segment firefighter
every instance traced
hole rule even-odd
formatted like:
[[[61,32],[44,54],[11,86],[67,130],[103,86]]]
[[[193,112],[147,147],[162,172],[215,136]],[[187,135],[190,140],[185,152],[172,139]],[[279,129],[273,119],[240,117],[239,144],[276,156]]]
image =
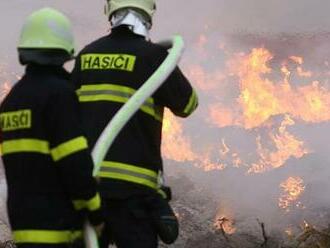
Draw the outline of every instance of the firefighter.
[[[112,239],[118,248],[153,248],[158,246],[158,237],[166,243],[173,243],[178,235],[178,222],[168,202],[170,198],[170,190],[162,185],[162,175],[163,168],[160,148],[161,144],[161,133],[164,108],[169,108],[176,116],[187,117],[196,109],[198,102],[196,93],[178,66],[157,92],[145,102],[120,133],[109,150],[99,172],[100,184],[100,192],[105,204],[106,222],[100,242],[102,247],[107,247]],[[72,80],[77,91],[83,116],[83,125],[86,131],[89,143],[93,146],[107,124],[116,113],[143,84],[161,64],[168,54],[167,49],[150,41],[148,35],[152,25],[152,18],[156,8],[155,0],[107,0],[106,11],[112,28],[110,34],[95,41],[85,47],[77,57]]]
[[[18,247],[79,247],[83,246],[82,229],[86,216],[94,226],[100,226],[103,220],[100,197],[96,189],[96,182],[92,175],[93,164],[85,137],[80,126],[79,103],[76,94],[69,81],[70,76],[62,67],[64,63],[72,58],[74,51],[73,40],[70,21],[62,14],[55,9],[45,8],[32,13],[28,18],[22,30],[18,48],[21,65],[26,65],[25,75],[15,84],[0,106],[0,130],[1,154],[4,164],[8,186],[8,212],[14,240]]]

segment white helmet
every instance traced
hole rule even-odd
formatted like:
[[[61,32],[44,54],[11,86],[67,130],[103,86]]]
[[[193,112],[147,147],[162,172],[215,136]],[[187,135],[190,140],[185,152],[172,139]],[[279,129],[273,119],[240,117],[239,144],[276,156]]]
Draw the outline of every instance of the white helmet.
[[[149,18],[151,23],[153,15],[156,9],[156,5],[155,0],[105,0],[107,1],[106,9],[105,10],[107,17],[108,15],[109,20],[115,11],[127,8],[131,8],[142,11]]]

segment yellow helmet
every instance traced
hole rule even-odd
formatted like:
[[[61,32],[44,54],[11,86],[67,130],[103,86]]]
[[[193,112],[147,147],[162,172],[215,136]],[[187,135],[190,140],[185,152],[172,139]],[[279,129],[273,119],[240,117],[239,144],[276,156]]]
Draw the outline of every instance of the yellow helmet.
[[[22,29],[21,34],[19,41],[18,48],[21,49],[56,49],[63,50],[73,57],[74,51],[74,39],[72,30],[72,26],[70,21],[65,15],[58,11],[54,9],[50,8],[44,8],[33,13],[28,17],[26,22]]]
[[[153,15],[156,9],[156,5],[155,0],[105,0],[107,1],[107,3],[105,11],[109,19],[115,11],[126,8],[132,8],[140,10],[145,13],[150,20],[152,20]]]

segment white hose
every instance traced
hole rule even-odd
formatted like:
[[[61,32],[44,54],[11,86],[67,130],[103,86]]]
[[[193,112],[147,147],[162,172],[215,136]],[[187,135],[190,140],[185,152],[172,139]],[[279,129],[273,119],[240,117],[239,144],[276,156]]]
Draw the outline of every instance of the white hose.
[[[167,57],[156,71],[152,75],[136,92],[120,109],[111,120],[100,136],[95,145],[92,152],[92,156],[94,163],[94,168],[93,175],[97,176],[103,161],[108,151],[118,134],[130,119],[140,108],[147,99],[152,96],[155,91],[159,88],[173,71],[178,63],[183,53],[184,47],[184,43],[182,37],[177,35],[172,38],[172,40],[168,40],[158,43],[168,48],[171,48]],[[96,233],[90,224],[86,223],[84,233],[85,231],[85,243],[87,248],[98,248],[98,242]]]

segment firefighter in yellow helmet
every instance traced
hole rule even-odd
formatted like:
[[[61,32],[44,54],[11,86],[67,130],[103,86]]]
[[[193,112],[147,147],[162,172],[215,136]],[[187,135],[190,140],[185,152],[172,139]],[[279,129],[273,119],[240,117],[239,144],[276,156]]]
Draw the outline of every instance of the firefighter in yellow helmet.
[[[106,207],[106,225],[101,238],[101,247],[107,248],[112,239],[118,248],[153,248],[158,246],[158,238],[169,244],[174,242],[178,235],[178,222],[168,202],[170,198],[170,190],[162,185],[163,166],[160,149],[163,112],[165,107],[169,108],[176,116],[187,117],[196,109],[198,102],[197,95],[189,82],[178,67],[177,67],[157,92],[145,102],[120,133],[109,150],[99,172],[100,182],[100,192]],[[152,24],[152,18],[156,8],[155,0],[111,0],[107,2],[106,10],[112,29],[110,34],[95,41],[85,47],[77,57],[72,80],[77,91],[83,116],[83,124],[90,144],[94,145],[104,128],[114,115],[143,84],[159,66],[168,54],[166,48],[149,41],[149,34]]]
[[[92,175],[93,164],[84,134],[80,125],[79,103],[74,90],[69,83],[69,75],[62,67],[64,62],[72,59],[74,51],[74,43],[70,21],[61,13],[54,9],[46,8],[32,13],[28,18],[22,30],[18,48],[20,62],[26,66],[26,71],[22,78],[17,82],[2,103],[0,107],[0,148],[5,170],[8,187],[8,198],[7,202],[9,218],[13,233],[13,237],[17,247],[31,248],[38,247],[83,247],[82,228],[87,217],[93,225],[98,226],[103,220],[101,212],[101,200],[96,188],[96,183]]]

